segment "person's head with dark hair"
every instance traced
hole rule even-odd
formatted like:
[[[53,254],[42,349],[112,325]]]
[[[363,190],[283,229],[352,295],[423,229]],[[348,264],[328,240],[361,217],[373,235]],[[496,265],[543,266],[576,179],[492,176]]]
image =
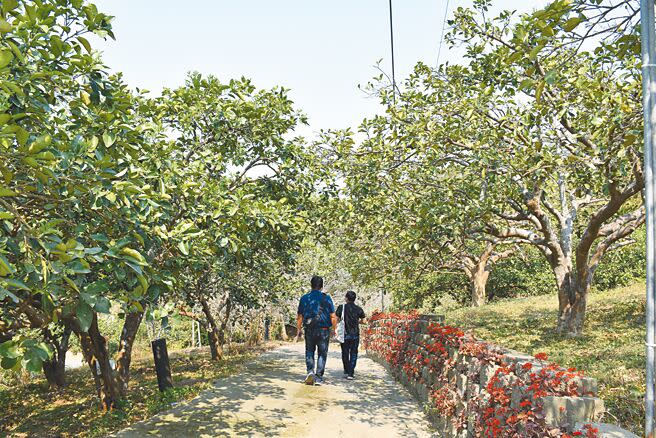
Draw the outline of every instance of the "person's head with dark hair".
[[[345,296],[347,301],[347,302],[351,303],[355,302],[356,298],[356,294],[355,292],[351,290],[352,291],[348,291]]]
[[[323,278],[316,275],[312,277],[311,282],[311,288],[314,290],[322,290],[323,288]]]

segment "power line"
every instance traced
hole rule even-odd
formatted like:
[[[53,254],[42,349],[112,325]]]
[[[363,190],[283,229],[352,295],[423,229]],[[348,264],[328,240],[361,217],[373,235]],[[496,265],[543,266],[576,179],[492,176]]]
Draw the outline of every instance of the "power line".
[[[437,67],[439,67],[440,56],[443,43],[444,36],[446,24],[446,20],[448,15],[449,5],[449,0],[446,0],[446,6],[443,21],[441,33],[440,41],[438,49],[437,62]]]
[[[396,106],[396,92],[395,69],[394,45],[393,30],[393,23],[392,4],[392,0],[389,0],[389,7],[390,29],[391,53],[392,75],[392,81],[393,101]]]

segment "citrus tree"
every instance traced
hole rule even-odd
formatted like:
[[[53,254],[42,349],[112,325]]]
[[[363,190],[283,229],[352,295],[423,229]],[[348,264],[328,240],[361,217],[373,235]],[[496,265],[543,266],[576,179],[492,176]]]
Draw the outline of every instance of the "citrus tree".
[[[143,256],[146,232],[138,227],[158,195],[148,176],[137,169],[144,158],[142,148],[151,134],[138,120],[139,98],[132,95],[118,77],[108,76],[98,58],[93,55],[85,35],[92,32],[102,36],[111,36],[110,17],[81,2],[52,1],[18,2],[3,2],[2,67],[0,73],[2,93],[2,182],[0,204],[3,223],[0,247],[0,297],[2,301],[2,365],[6,368],[24,367],[35,372],[55,354],[65,353],[19,331],[24,328],[51,333],[54,325],[64,325],[78,334],[105,407],[112,407],[122,391],[111,371],[105,340],[97,330],[97,312],[108,313],[113,301],[129,312],[148,292],[148,263]],[[62,384],[63,360],[60,356],[56,373],[46,373],[52,383]]]
[[[467,65],[444,65],[435,70],[419,63],[398,94],[381,81],[373,86],[388,109],[386,115],[363,124],[364,142],[349,152],[349,141],[338,144],[335,156],[353,164],[347,171],[357,191],[366,192],[371,202],[368,208],[383,211],[370,226],[386,229],[385,222],[390,220],[394,231],[384,240],[422,246],[414,235],[422,231],[415,225],[425,219],[439,248],[459,242],[474,242],[478,252],[491,244],[524,244],[536,247],[549,263],[559,294],[558,330],[575,336],[582,333],[587,297],[597,268],[605,254],[632,242],[629,235],[645,221],[640,194],[643,187],[639,54],[632,10],[624,18],[613,15],[616,8],[603,4],[555,2],[541,10],[518,17],[507,11],[492,19],[486,13],[490,2],[476,1],[473,9],[458,8],[448,40],[466,49]],[[401,214],[390,214],[396,199],[401,199]],[[610,31],[602,25],[612,18],[618,31]],[[585,39],[597,29],[600,40]],[[377,191],[388,192],[377,198],[369,195]],[[427,208],[416,209],[425,199]]]
[[[51,384],[63,385],[65,349],[71,332],[78,337],[104,409],[112,409],[127,394],[132,346],[144,315],[162,315],[157,306],[191,297],[201,304],[220,290],[213,284],[230,285],[234,291],[247,290],[238,283],[252,269],[264,276],[287,269],[302,234],[313,183],[306,169],[310,159],[303,140],[286,138],[304,117],[295,111],[283,88],[259,92],[246,78],[223,85],[215,78],[191,74],[185,87],[165,91],[160,99],[150,99],[129,90],[119,75],[110,76],[85,37],[90,33],[112,38],[111,18],[81,0],[2,2],[0,62],[0,281],[0,356],[3,369],[44,371]],[[123,324],[115,357],[97,323],[102,313],[119,314]],[[253,293],[235,293],[234,299],[247,307],[262,289],[255,287]],[[193,284],[203,285],[192,292],[188,287]],[[218,335],[209,316],[209,326]]]
[[[183,299],[190,305],[199,304],[204,315],[214,359],[220,358],[225,324],[220,324],[209,303],[214,298],[220,298],[219,312],[225,310],[224,323],[230,318],[230,309],[236,305],[255,306],[262,301],[255,298],[260,291],[256,286],[250,293],[242,286],[246,276],[251,284],[264,284],[267,276],[277,274],[290,264],[306,222],[306,210],[311,206],[312,176],[305,171],[312,159],[302,139],[286,139],[298,123],[304,123],[304,116],[295,110],[284,89],[257,90],[248,79],[234,80],[224,84],[214,77],[191,73],[184,87],[165,91],[157,103],[162,122],[173,138],[168,145],[169,154],[165,164],[170,196],[169,228],[178,229],[177,246],[170,249],[181,252],[174,258],[164,257],[168,269],[176,274]]]

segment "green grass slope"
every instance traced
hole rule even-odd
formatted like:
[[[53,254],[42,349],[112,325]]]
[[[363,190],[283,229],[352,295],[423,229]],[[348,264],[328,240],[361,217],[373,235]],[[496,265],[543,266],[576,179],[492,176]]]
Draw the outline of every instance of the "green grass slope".
[[[446,312],[446,323],[472,331],[480,339],[531,354],[546,352],[551,360],[566,367],[575,367],[598,380],[601,398],[605,400],[607,411],[604,421],[617,424],[638,434],[642,433],[644,416],[643,399],[645,388],[645,295],[644,282],[631,286],[590,294],[584,337],[574,339],[555,334],[554,330],[558,305],[556,296],[542,296],[500,301],[478,308],[451,310]]]

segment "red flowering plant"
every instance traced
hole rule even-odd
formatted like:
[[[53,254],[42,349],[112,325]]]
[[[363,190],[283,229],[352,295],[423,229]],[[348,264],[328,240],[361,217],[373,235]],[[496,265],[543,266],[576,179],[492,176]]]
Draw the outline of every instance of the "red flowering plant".
[[[586,428],[583,433],[566,434],[564,423],[558,427],[548,426],[544,418],[542,397],[550,395],[559,396],[578,396],[581,392],[578,383],[582,374],[574,369],[564,370],[554,363],[550,363],[546,354],[538,353],[534,359],[524,357],[519,362],[496,346],[480,341],[458,328],[422,319],[417,312],[403,313],[375,313],[370,319],[370,323],[364,334],[364,345],[369,353],[387,362],[402,380],[419,383],[425,386],[430,408],[451,424],[453,433],[469,428],[476,436],[493,437],[563,437],[584,436],[589,438],[597,436],[594,427]]]

